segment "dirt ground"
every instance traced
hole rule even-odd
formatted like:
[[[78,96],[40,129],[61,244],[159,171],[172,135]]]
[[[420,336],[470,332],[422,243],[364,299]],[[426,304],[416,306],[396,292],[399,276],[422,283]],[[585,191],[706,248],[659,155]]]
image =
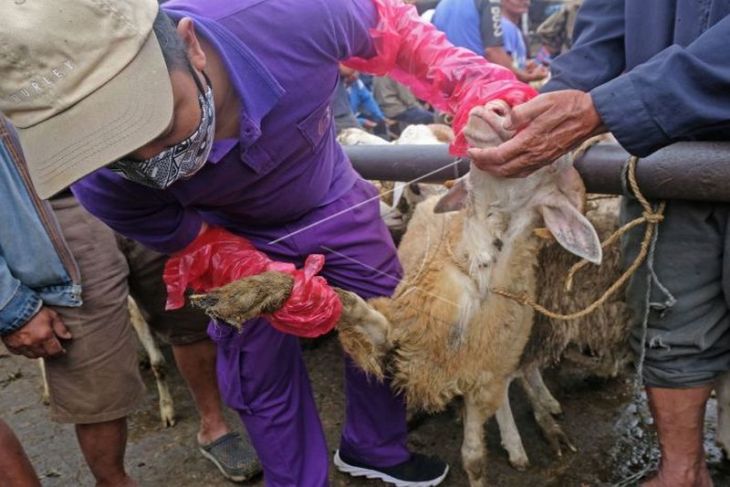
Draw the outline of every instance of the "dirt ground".
[[[554,456],[541,436],[520,389],[511,391],[514,414],[532,465],[526,472],[517,472],[510,467],[500,445],[498,431],[493,421],[487,426],[488,448],[488,477],[491,485],[510,487],[514,486],[549,487],[630,486],[655,464],[657,455],[654,437],[642,395],[636,393],[629,375],[609,381],[583,378],[578,371],[565,366],[548,373],[547,381],[564,408],[563,427],[578,449],[578,453],[567,452],[560,459]],[[156,391],[151,373],[143,370],[149,393],[137,412],[131,417],[127,463],[131,474],[145,486],[231,486],[195,449],[196,414],[180,376],[174,371],[170,376],[179,421],[174,428],[162,429],[159,420]],[[40,399],[40,380],[37,366],[33,361],[8,355],[3,348],[0,352],[0,414],[17,432],[46,487],[94,485],[92,479],[83,461],[70,426],[51,423]],[[305,352],[329,445],[335,448],[343,418],[342,362],[336,339],[326,339],[318,346]],[[467,480],[460,466],[461,427],[458,420],[458,406],[450,410],[418,421],[410,436],[411,446],[417,450],[440,455],[450,463],[452,469],[444,486],[467,486]],[[725,461],[713,443],[715,412],[714,399],[707,414],[707,450],[716,486],[730,486],[730,462]],[[380,486],[379,482],[351,479],[333,471],[330,477],[332,486]],[[260,478],[243,485],[249,487],[263,487],[264,481]],[[237,418],[231,414],[230,421],[240,428]]]

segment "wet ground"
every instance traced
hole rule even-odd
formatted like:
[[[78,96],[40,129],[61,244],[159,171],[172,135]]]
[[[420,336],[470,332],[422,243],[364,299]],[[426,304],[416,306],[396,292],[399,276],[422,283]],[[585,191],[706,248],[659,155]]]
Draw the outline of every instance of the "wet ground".
[[[654,466],[657,456],[655,441],[643,396],[635,392],[629,376],[607,381],[586,378],[569,366],[547,373],[547,382],[564,407],[563,427],[578,449],[578,453],[567,453],[556,459],[543,440],[520,390],[511,392],[514,414],[532,465],[526,472],[517,472],[510,467],[500,444],[496,424],[491,421],[487,428],[488,446],[488,477],[490,485],[512,487],[630,486]],[[173,371],[171,378],[178,422],[174,428],[164,429],[159,423],[154,382],[150,371],[143,371],[149,391],[145,402],[131,418],[127,462],[130,472],[145,486],[232,486],[220,476],[215,468],[199,455],[194,447],[197,418],[190,399],[179,375]],[[40,401],[40,379],[36,364],[30,360],[6,355],[4,349],[0,352],[0,414],[18,433],[46,487],[94,485],[80,453],[71,427],[49,422],[45,407]],[[316,348],[305,352],[329,443],[336,446],[343,412],[342,366],[336,340],[327,339]],[[445,486],[467,486],[466,478],[460,467],[461,426],[455,408],[441,414],[424,418],[416,426],[410,437],[412,448],[440,455],[453,465]],[[730,466],[713,443],[715,409],[713,400],[708,411],[706,447],[716,486],[730,486]],[[331,478],[333,486],[380,486],[378,482],[351,479],[333,471]],[[263,487],[261,478],[243,485],[249,487]],[[231,415],[231,422],[238,424],[237,419]]]

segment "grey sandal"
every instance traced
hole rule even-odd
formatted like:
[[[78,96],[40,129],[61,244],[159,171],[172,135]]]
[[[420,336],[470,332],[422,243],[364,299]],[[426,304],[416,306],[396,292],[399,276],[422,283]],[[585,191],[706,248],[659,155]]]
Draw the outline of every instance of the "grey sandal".
[[[242,482],[248,480],[262,472],[260,463],[252,446],[246,441],[241,436],[238,432],[232,432],[226,434],[210,443],[203,445],[199,445],[200,452],[215,465],[216,465],[226,479],[236,482]]]

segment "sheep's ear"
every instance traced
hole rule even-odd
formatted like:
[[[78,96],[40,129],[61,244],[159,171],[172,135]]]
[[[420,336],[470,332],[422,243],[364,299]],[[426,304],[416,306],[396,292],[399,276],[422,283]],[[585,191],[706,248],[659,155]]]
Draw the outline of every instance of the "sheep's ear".
[[[562,163],[566,166],[560,172],[557,178],[557,183],[560,190],[568,199],[572,205],[581,213],[585,210],[586,191],[584,183],[580,175],[571,162],[565,155]]]
[[[547,227],[560,245],[570,252],[595,264],[599,265],[602,260],[602,249],[600,240],[594,228],[588,219],[577,210],[563,194],[553,193],[538,207]]]
[[[467,176],[464,176],[455,182],[446,194],[442,196],[434,208],[434,213],[444,213],[461,210],[465,206],[468,196]]]

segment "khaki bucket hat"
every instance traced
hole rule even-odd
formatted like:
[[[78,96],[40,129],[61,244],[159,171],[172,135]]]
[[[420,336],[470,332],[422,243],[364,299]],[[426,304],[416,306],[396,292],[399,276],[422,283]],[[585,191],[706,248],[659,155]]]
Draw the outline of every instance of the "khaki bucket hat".
[[[173,115],[172,87],[162,53],[152,28],[159,7],[155,0],[9,0],[0,8],[0,109],[17,128],[36,190],[42,198],[50,197],[86,175],[118,159],[151,141],[168,127]]]

